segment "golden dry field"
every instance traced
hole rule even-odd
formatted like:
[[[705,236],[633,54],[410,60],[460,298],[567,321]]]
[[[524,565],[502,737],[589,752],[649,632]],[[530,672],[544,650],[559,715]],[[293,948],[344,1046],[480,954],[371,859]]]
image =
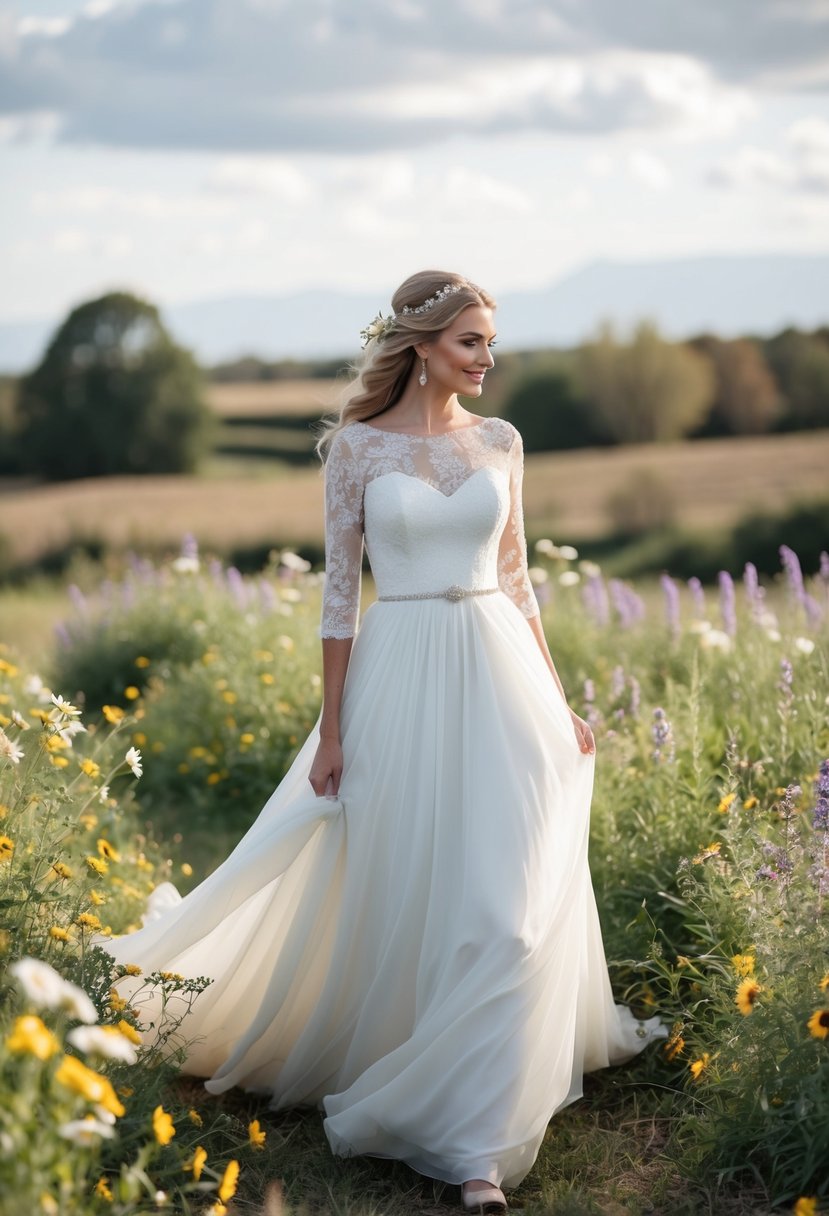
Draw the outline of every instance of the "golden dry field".
[[[214,412],[221,418],[278,416],[304,414],[311,416],[319,416],[335,406],[342,384],[336,380],[314,379],[295,379],[248,383],[211,383],[208,387],[208,400]]]
[[[77,538],[97,539],[117,547],[177,547],[183,534],[193,532],[205,548],[223,551],[245,545],[319,543],[322,536],[322,480],[317,467],[292,468],[275,463],[216,462],[210,476],[120,477],[24,487],[12,482],[0,483],[0,532],[13,559],[26,563]],[[548,535],[560,543],[597,538],[609,532],[608,497],[636,484],[644,471],[655,473],[669,490],[678,522],[689,527],[730,526],[755,507],[778,510],[797,500],[826,493],[829,458],[829,431],[591,449],[526,457],[525,508],[528,535]],[[235,402],[240,413],[251,410],[256,402],[273,414],[276,401],[309,404],[301,393],[333,391],[329,381],[304,381],[259,385],[230,385],[217,388],[216,408],[228,412]]]

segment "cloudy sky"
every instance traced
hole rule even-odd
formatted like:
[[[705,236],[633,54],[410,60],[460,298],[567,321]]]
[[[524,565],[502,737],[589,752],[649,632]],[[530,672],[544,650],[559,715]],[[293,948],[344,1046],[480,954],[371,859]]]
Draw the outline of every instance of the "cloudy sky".
[[[497,292],[545,285],[594,258],[649,259],[706,252],[829,252],[829,0],[21,0],[0,4],[0,321],[57,316],[69,306],[113,285],[136,289],[162,304],[241,293],[281,294],[304,288],[376,289],[380,308],[400,278],[427,264],[459,270]]]

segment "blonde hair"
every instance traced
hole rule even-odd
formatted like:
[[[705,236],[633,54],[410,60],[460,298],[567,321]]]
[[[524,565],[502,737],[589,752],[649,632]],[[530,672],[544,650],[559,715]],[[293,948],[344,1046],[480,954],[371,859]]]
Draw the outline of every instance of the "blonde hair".
[[[471,304],[494,309],[495,301],[487,292],[460,275],[440,270],[425,270],[412,275],[403,282],[392,297],[393,321],[380,336],[369,339],[361,357],[352,365],[355,375],[343,392],[338,414],[322,420],[322,429],[316,444],[317,452],[323,460],[336,434],[351,422],[362,421],[378,416],[394,405],[403,393],[416,360],[415,344],[433,341]],[[422,312],[415,311],[432,298],[435,302]],[[443,295],[443,289],[448,285],[456,290]]]

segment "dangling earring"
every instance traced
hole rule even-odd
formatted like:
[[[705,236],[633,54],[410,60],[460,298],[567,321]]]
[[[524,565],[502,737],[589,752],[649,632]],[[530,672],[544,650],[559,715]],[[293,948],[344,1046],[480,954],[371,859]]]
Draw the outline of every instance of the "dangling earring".
[[[426,360],[422,358],[421,361],[421,372],[419,378],[419,382],[421,386],[425,386],[428,381],[426,366]]]

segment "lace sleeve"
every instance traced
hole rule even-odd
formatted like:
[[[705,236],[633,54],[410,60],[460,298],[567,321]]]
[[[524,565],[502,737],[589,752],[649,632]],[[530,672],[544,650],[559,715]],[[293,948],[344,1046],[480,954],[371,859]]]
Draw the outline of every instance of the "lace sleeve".
[[[320,637],[345,639],[355,635],[360,598],[363,540],[363,481],[358,460],[349,441],[342,432],[335,437],[325,464],[325,572],[320,633]]]
[[[516,605],[525,617],[530,618],[539,614],[539,608],[532,585],[529,580],[522,497],[524,463],[523,442],[519,432],[515,429],[510,450],[510,512],[500,540],[498,563],[498,577],[499,587]]]

